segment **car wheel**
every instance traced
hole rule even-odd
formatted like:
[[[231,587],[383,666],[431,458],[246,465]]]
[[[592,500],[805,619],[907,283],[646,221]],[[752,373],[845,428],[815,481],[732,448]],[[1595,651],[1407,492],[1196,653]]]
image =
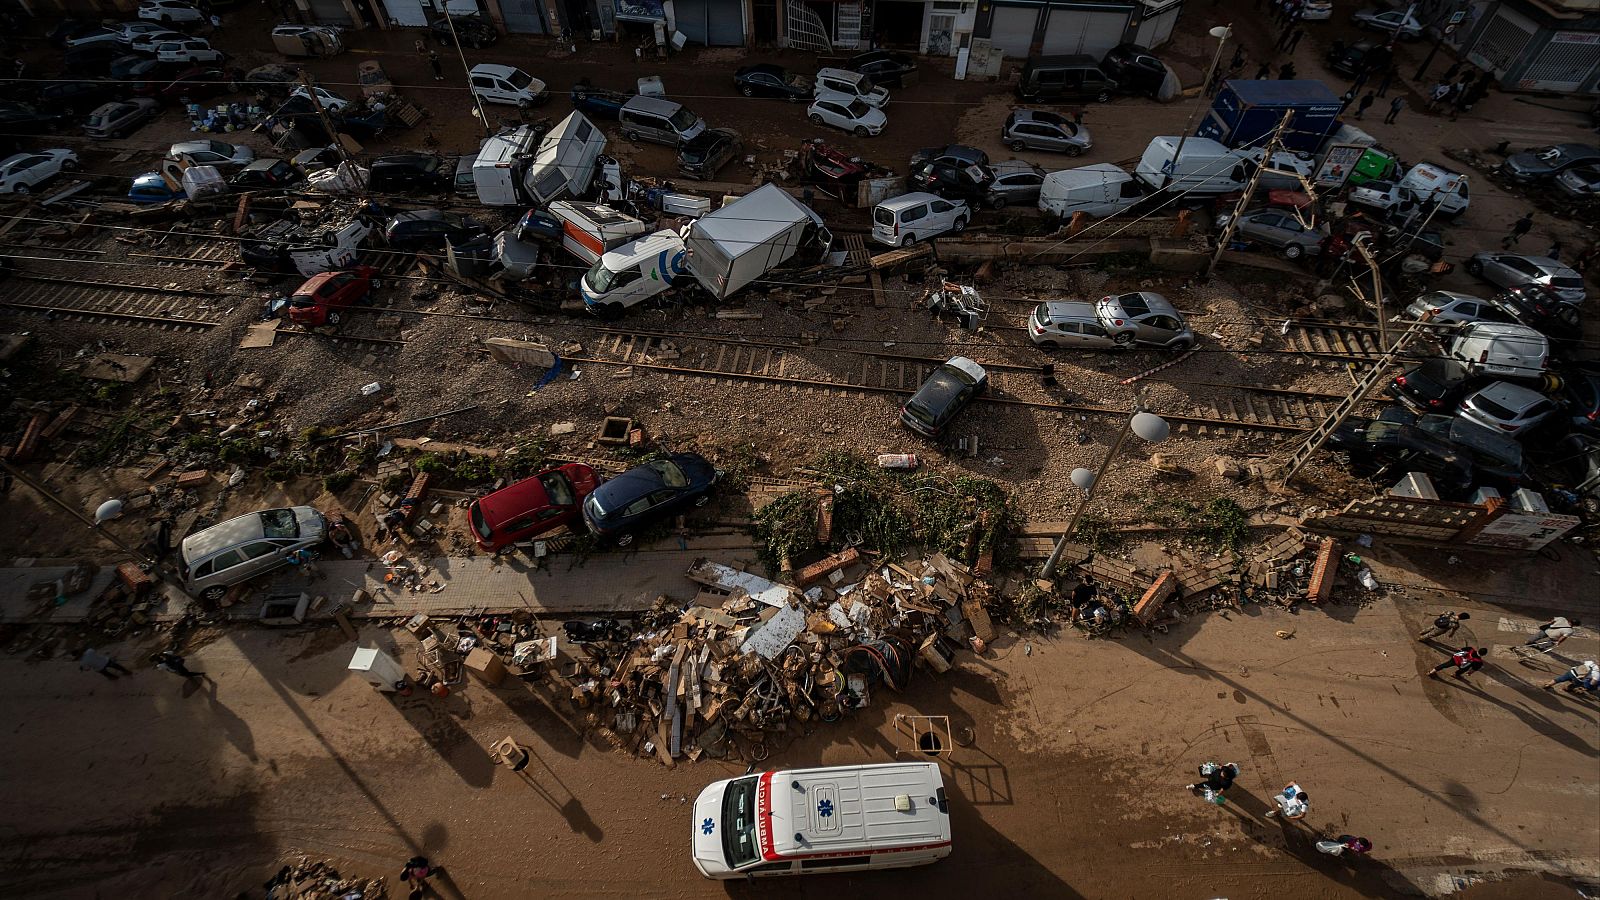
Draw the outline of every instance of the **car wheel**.
[[[749,86],[743,86],[741,90],[742,95],[748,98],[756,96],[753,88]]]
[[[1014,140],[1007,146],[1014,152],[1024,152],[1027,148],[1027,144],[1021,140]]]
[[[1102,90],[1095,98],[1096,102],[1101,103],[1109,102],[1111,96],[1109,91]]]
[[[959,233],[965,230],[967,222],[966,217],[959,217],[953,222],[952,229],[953,231]]]
[[[1476,277],[1482,277],[1484,270],[1483,264],[1480,260],[1472,259],[1467,262],[1466,267],[1467,272]]]
[[[74,160],[65,160],[61,166],[61,170],[65,172],[75,172],[79,170],[80,164]]]
[[[1047,350],[1054,350],[1058,348],[1057,342],[1050,340],[1036,341],[1036,345],[1041,348]]]
[[[18,183],[13,188],[13,193],[20,195],[27,195],[30,191],[29,186],[22,183]]]
[[[1083,151],[1082,147],[1075,145],[1069,145],[1064,148],[1064,154],[1069,157],[1077,157],[1081,155]]]
[[[820,126],[825,122],[819,114],[811,114],[808,118],[812,124]]]
[[[1007,205],[1007,198],[1003,195],[997,195],[990,200],[990,208],[997,210],[1004,209]]]
[[[853,131],[855,136],[864,138],[870,136],[870,132],[865,126],[857,126]]]
[[[1284,247],[1283,252],[1283,256],[1289,260],[1296,260],[1303,256],[1304,252],[1304,248],[1297,244],[1291,244]]]
[[[626,548],[632,546],[636,540],[636,536],[631,533],[623,533],[618,535],[614,539],[615,545],[620,548]]]
[[[619,319],[624,315],[625,308],[622,303],[613,302],[600,305],[598,309],[601,319],[614,320]]]
[[[369,291],[378,289],[382,287],[383,283],[381,279],[374,278],[369,281]]]
[[[330,311],[327,315],[325,320],[327,324],[337,326],[341,324],[343,319],[342,314],[337,311]]]
[[[517,103],[519,110],[524,111],[530,110],[533,106],[532,102],[526,99],[520,99]]]
[[[1113,340],[1118,346],[1125,346],[1130,345],[1133,341],[1135,335],[1131,332],[1123,332],[1115,336]]]
[[[174,22],[170,15],[163,15],[158,18],[158,21],[165,25],[170,25]]]
[[[208,602],[215,603],[221,600],[225,596],[227,589],[221,586],[213,586],[207,588],[201,592],[200,598]]]
[[[1186,351],[1194,346],[1194,340],[1186,338],[1175,341],[1167,347],[1175,351]]]
[[[637,143],[640,139],[638,132],[631,130],[624,130],[622,133],[623,138],[631,143]]]
[[[915,243],[916,239],[914,235],[909,232],[901,236],[900,247],[906,247]]]

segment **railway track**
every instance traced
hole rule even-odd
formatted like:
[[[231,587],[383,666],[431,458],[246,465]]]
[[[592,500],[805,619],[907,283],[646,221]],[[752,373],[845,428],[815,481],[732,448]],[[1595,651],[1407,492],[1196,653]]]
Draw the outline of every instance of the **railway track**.
[[[1372,363],[1384,354],[1379,344],[1377,326],[1290,320],[1288,329],[1282,332],[1284,340],[1290,349],[1319,358]]]
[[[177,332],[204,332],[220,325],[222,310],[197,308],[196,298],[216,298],[216,292],[166,288],[127,283],[62,278],[26,273],[11,275],[11,288],[0,301],[0,306],[43,315],[54,319],[142,326]]]

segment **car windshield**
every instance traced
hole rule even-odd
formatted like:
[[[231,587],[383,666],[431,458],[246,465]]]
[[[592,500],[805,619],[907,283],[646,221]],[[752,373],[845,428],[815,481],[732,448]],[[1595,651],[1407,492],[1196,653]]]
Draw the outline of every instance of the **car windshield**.
[[[267,538],[294,538],[300,536],[300,529],[293,509],[282,508],[262,511],[258,513],[262,523],[263,536]]]
[[[532,83],[532,76],[527,73],[520,70],[515,70],[507,79],[513,87],[519,90],[526,88]]]
[[[1516,418],[1516,412],[1492,400],[1480,395],[1473,402],[1475,406],[1488,415],[1501,420],[1511,420]]]
[[[1585,286],[1582,278],[1566,276],[1559,276],[1550,278],[1550,284],[1554,287],[1564,289],[1581,289]]]
[[[540,482],[547,491],[551,505],[568,506],[572,505],[575,499],[575,493],[571,484],[565,475],[560,472],[551,472],[540,476]]]
[[[603,259],[596,262],[592,268],[585,274],[584,279],[590,290],[597,294],[605,294],[613,284],[619,274],[607,268]]]
[[[686,108],[680,106],[669,119],[670,124],[679,132],[687,131],[696,121],[696,116]]]
[[[723,845],[727,863],[730,868],[737,868],[760,860],[756,830],[756,798],[759,776],[750,776],[733,781],[726,788],[722,810]]]
[[[688,485],[687,476],[677,464],[669,460],[657,460],[647,464],[649,468],[657,473],[665,486],[673,488],[682,488]]]
[[[856,100],[846,108],[852,118],[859,119],[867,115],[871,107],[861,100]]]
[[[492,539],[492,532],[482,513],[480,504],[474,503],[470,506],[469,515],[472,528],[476,534],[485,540]]]

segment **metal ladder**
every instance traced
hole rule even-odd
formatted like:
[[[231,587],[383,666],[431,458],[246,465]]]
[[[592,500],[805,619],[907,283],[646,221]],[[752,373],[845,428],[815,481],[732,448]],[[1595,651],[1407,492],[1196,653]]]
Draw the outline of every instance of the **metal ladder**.
[[[1290,456],[1283,470],[1282,480],[1286,486],[1336,430],[1346,421],[1372,388],[1385,378],[1390,368],[1413,340],[1430,329],[1426,315],[1420,320],[1413,322],[1373,364],[1323,422],[1313,429]]]

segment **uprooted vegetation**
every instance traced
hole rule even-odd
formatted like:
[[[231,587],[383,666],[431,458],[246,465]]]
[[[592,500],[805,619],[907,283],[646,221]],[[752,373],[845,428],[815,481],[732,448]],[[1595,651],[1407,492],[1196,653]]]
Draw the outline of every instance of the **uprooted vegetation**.
[[[753,519],[763,561],[773,571],[787,571],[807,560],[851,545],[895,557],[914,547],[942,553],[969,566],[990,555],[997,567],[1006,567],[1016,559],[1014,535],[1022,520],[1012,498],[994,481],[966,476],[951,479],[936,474],[895,472],[879,468],[871,462],[840,450],[822,454],[809,468],[825,486],[820,490],[797,490],[783,494],[757,512]],[[819,529],[819,515],[827,522],[824,502],[831,496],[831,526]]]

